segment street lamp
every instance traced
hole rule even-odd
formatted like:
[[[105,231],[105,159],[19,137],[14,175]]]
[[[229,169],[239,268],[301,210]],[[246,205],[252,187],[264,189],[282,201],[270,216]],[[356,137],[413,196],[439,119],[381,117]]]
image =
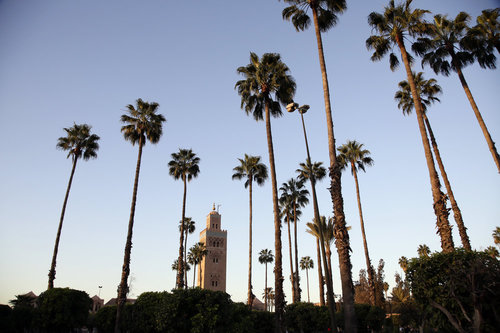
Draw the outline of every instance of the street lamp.
[[[309,177],[312,191],[314,207],[314,217],[318,226],[319,236],[320,236],[321,250],[324,266],[327,288],[327,298],[329,306],[329,309],[332,326],[335,327],[335,299],[333,289],[332,278],[327,267],[327,260],[325,251],[323,229],[321,226],[320,217],[315,187],[315,178],[309,150],[307,137],[303,115],[305,113],[309,110],[310,106],[305,104],[306,105],[299,106],[299,104],[292,101],[286,107],[287,111],[291,113],[296,110],[300,113],[307,153],[307,162],[309,169]],[[338,331],[334,328],[333,328],[334,332]]]

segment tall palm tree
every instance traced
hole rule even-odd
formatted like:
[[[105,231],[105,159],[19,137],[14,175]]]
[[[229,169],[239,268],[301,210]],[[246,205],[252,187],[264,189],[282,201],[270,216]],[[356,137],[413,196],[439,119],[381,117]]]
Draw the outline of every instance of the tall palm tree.
[[[294,276],[298,275],[298,252],[297,229],[297,224],[298,220],[297,209],[304,207],[309,203],[308,194],[309,196],[309,191],[305,189],[304,182],[293,178],[290,178],[287,183],[283,183],[280,189],[282,195],[290,201],[290,205],[293,211],[294,232],[295,266],[295,270],[292,270],[292,283],[294,287],[295,291],[295,297],[294,302],[300,302],[300,285],[298,279],[295,279]]]
[[[500,157],[493,141],[467,83],[461,69],[474,62],[474,54],[463,47],[467,40],[466,35],[468,28],[468,22],[471,18],[466,12],[461,12],[452,20],[448,20],[446,16],[440,15],[434,15],[434,22],[426,32],[428,37],[419,38],[417,42],[413,44],[413,50],[418,54],[423,56],[422,65],[427,64],[433,69],[436,74],[440,73],[446,76],[452,71],[456,72],[484,135],[493,158],[499,173],[500,171]],[[495,61],[494,57],[482,57],[479,64],[483,67],[495,68]]]
[[[127,282],[130,271],[130,258],[132,246],[132,239],[134,219],[138,185],[143,146],[149,141],[154,144],[158,143],[162,134],[162,124],[165,120],[164,116],[156,113],[160,104],[154,102],[150,103],[138,98],[135,108],[132,104],[127,105],[127,114],[121,115],[121,122],[126,124],[120,128],[124,136],[125,140],[130,141],[133,145],[138,144],[138,153],[130,214],[127,237],[124,254],[124,260],[120,284],[118,288],[117,307],[117,313],[115,325],[115,333],[120,333],[120,328],[121,313],[125,303],[128,290]]]
[[[197,177],[200,171],[199,166],[200,159],[196,155],[191,149],[179,149],[179,152],[171,154],[172,160],[168,162],[169,170],[169,174],[174,177],[175,180],[181,179],[183,182],[184,191],[183,192],[183,200],[181,221],[185,221],[186,196],[187,188],[187,182],[188,182]],[[178,289],[184,288],[184,277],[183,261],[184,245],[184,224],[181,224],[179,250],[178,267],[176,280]]]
[[[389,58],[391,70],[395,70],[399,65],[399,61],[392,49],[396,46],[399,48],[404,65],[414,101],[418,124],[430,178],[434,211],[437,218],[436,222],[441,241],[441,246],[444,252],[450,252],[454,250],[453,240],[450,226],[448,220],[448,212],[446,208],[445,195],[441,192],[439,179],[435,166],[423,119],[423,110],[421,102],[412,73],[411,66],[412,58],[407,52],[405,45],[405,38],[419,36],[430,29],[428,24],[424,22],[423,17],[429,11],[418,9],[413,9],[410,7],[412,0],[407,0],[400,4],[395,5],[394,0],[390,0],[389,6],[385,7],[383,13],[372,12],[368,17],[368,24],[375,30],[377,34],[370,36],[366,41],[367,48],[375,51],[370,60],[377,61],[382,59],[386,54],[390,52]]]
[[[64,130],[67,134],[67,136],[58,138],[57,148],[68,152],[67,158],[72,157],[72,168],[63,204],[53,252],[51,267],[49,271],[48,289],[52,289],[54,286],[54,281],[56,273],[56,264],[59,244],[65,212],[70,190],[78,159],[88,160],[91,158],[97,158],[97,152],[99,148],[98,140],[101,139],[95,134],[90,134],[91,126],[84,124],[79,125],[75,124],[69,128],[64,128]]]
[[[195,221],[190,217],[185,217],[183,226],[181,226],[181,222],[179,222],[179,230],[180,232],[182,227],[184,230],[185,235],[184,244],[184,262],[187,262],[187,244],[188,234],[192,234],[196,230]],[[185,286],[187,290],[187,271],[184,272]]]
[[[417,252],[419,257],[429,257],[430,253],[430,249],[426,244],[422,244],[418,246]]]
[[[309,222],[305,224],[307,227],[306,232],[314,236],[316,240],[317,254],[318,266],[323,265],[325,268],[325,272],[328,272],[328,267],[324,260],[322,265],[322,262],[320,251],[321,251],[320,238],[319,232],[314,222]],[[326,277],[323,275],[322,270],[318,268],[318,279],[320,303],[321,307],[325,305],[324,294],[324,286]]]
[[[268,289],[267,284],[267,265],[268,263],[272,263],[274,259],[274,255],[272,254],[272,250],[264,249],[259,252],[259,259],[258,259],[261,264],[265,264],[265,291],[269,290]],[[267,312],[267,297],[265,297],[265,308]]]
[[[250,64],[237,68],[237,72],[246,78],[238,81],[235,86],[241,98],[241,107],[248,115],[252,114],[256,121],[265,119],[272,187],[272,194],[274,218],[276,259],[275,264],[275,288],[276,330],[280,333],[284,328],[284,303],[282,264],[281,225],[279,217],[278,196],[274,154],[271,126],[271,116],[278,117],[282,115],[280,104],[285,105],[291,101],[295,92],[296,83],[289,73],[289,68],[282,62],[279,54],[271,53],[265,53],[260,59],[253,51],[250,55]]]
[[[190,248],[188,256],[188,263],[194,266],[193,281],[193,288],[195,287],[196,271],[196,267],[202,260],[206,255],[208,252],[204,243],[202,242],[198,242]]]
[[[364,145],[354,140],[352,141],[348,140],[347,143],[338,148],[340,162],[343,170],[350,168],[355,181],[356,191],[360,221],[366,263],[368,275],[369,293],[371,305],[375,305],[375,272],[370,260],[362,211],[358,179],[358,169],[366,172],[364,167],[373,165],[373,160],[370,156],[370,151],[363,148]]]
[[[299,174],[298,177],[299,180],[304,181],[309,180],[311,184],[312,195],[313,199],[313,205],[316,209],[318,206],[317,198],[315,188],[316,181],[322,180],[326,175],[326,169],[322,166],[322,162],[315,162],[311,163],[308,159],[305,163],[300,163],[299,165],[300,167],[295,171]],[[322,247],[324,252],[324,246],[320,247],[320,235],[318,234],[316,238],[317,254],[317,267],[318,271],[320,303],[321,307],[325,305],[324,292],[324,285],[325,283],[322,271],[321,249]],[[317,215],[320,216],[318,207],[316,215]]]
[[[334,241],[334,218],[329,218],[327,223],[326,216],[321,216],[319,220],[314,219],[313,222],[309,222],[306,224],[308,228],[306,232],[314,236],[318,239],[320,239],[320,232],[322,232],[324,241],[323,244],[325,255],[324,260],[325,264],[325,276],[328,276],[333,282],[333,270],[331,260],[331,246]],[[333,293],[333,287],[332,290]]]
[[[310,26],[311,20],[307,13],[310,8],[313,19],[322,79],[328,137],[329,156],[330,160],[329,171],[331,185],[329,189],[331,194],[334,214],[336,220],[335,227],[336,244],[339,257],[345,318],[345,328],[347,332],[357,332],[354,305],[354,288],[352,278],[352,266],[350,256],[350,250],[349,237],[345,222],[345,215],[343,209],[343,202],[341,186],[341,171],[337,162],[335,142],[328,80],[321,33],[327,31],[337,23],[338,16],[347,8],[345,0],[283,0],[287,3],[292,5],[282,10],[282,18],[291,21],[297,31],[303,31]],[[330,304],[334,303],[331,281],[327,281],[327,297],[331,298]],[[330,309],[330,322],[333,332],[337,332],[334,315],[334,309]]]
[[[441,88],[435,79],[424,80],[422,71],[417,74],[413,73],[417,90],[422,101],[423,115],[427,131],[428,131],[436,160],[445,185],[454,215],[455,222],[457,224],[463,247],[468,250],[471,250],[470,242],[467,233],[467,229],[464,224],[461,212],[456,201],[453,191],[444,166],[438,146],[427,115],[427,107],[436,101],[441,101],[435,95],[441,93]],[[403,109],[403,114],[407,115],[411,113],[414,108],[413,100],[410,87],[407,81],[402,81],[398,84],[400,89],[395,93],[395,98],[398,102],[398,108]]]
[[[306,257],[302,257],[300,261],[300,267],[302,270],[306,270],[307,287],[308,301],[309,303],[310,301],[309,284],[308,271],[309,269],[313,269],[314,267],[314,263],[312,259],[308,256],[304,256]]]
[[[232,180],[239,179],[237,180],[245,179],[244,187],[249,189],[249,256],[248,279],[247,304],[251,310],[253,302],[252,281],[252,210],[252,196],[253,182],[255,181],[259,186],[263,186],[268,177],[268,173],[267,166],[263,163],[261,163],[261,156],[249,156],[246,153],[244,159],[238,159],[240,164],[232,169],[234,172],[232,176]]]

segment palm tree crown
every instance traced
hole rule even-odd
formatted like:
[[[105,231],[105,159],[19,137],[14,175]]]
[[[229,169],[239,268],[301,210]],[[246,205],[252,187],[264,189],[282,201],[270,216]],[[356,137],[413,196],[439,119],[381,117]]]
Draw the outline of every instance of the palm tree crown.
[[[479,43],[474,44],[484,47],[486,50],[486,52],[491,54],[492,48],[495,48],[500,54],[500,24],[499,20],[500,8],[491,9],[483,10],[481,15],[477,17],[476,22],[477,24],[467,32],[468,37],[471,37]]]
[[[297,31],[302,31],[306,29],[310,26],[311,20],[307,13],[309,9],[316,11],[318,19],[318,27],[321,32],[325,32],[336,25],[338,18],[337,14],[343,13],[347,9],[346,0],[317,0],[313,1],[309,0],[284,0],[285,3],[291,4],[292,5],[282,10],[282,17],[287,20],[291,20],[292,23]]]
[[[436,80],[432,78],[428,80],[425,80],[422,72],[415,73],[413,72],[416,87],[421,99],[423,111],[426,112],[428,107],[435,102],[440,102],[439,98],[435,97],[437,95],[442,93],[442,88],[438,85]],[[414,103],[412,95],[410,86],[406,80],[399,82],[399,89],[396,93],[394,98],[398,103],[398,108],[402,109],[403,113],[406,115],[412,114],[411,113],[414,108]]]
[[[298,174],[298,180],[304,182],[305,180],[309,180],[311,172],[311,170],[315,180],[318,181],[322,180],[326,175],[326,170],[327,169],[322,166],[323,162],[315,162],[311,163],[308,161],[304,162],[306,163],[300,163],[299,166],[300,166],[296,171]]]
[[[159,104],[155,102],[151,103],[146,102],[139,98],[136,102],[136,107],[130,104],[126,106],[128,114],[121,115],[121,122],[128,124],[121,127],[121,131],[123,134],[125,139],[129,141],[134,145],[137,143],[143,146],[146,144],[146,138],[153,144],[158,143],[162,133],[162,123],[166,121],[163,115],[160,114],[156,114]]]
[[[179,152],[171,154],[172,160],[168,163],[169,169],[169,174],[175,178],[176,180],[180,179],[190,181],[198,176],[200,171],[199,166],[200,158],[195,155],[191,149],[179,149]]]
[[[252,114],[255,120],[259,121],[264,119],[264,109],[267,103],[270,113],[274,117],[278,117],[282,115],[280,103],[285,105],[292,100],[295,90],[296,85],[292,76],[288,74],[289,69],[281,60],[281,55],[274,53],[265,53],[260,59],[255,53],[250,52],[250,64],[238,68],[237,72],[245,77],[245,80],[240,80],[236,83],[235,87],[241,97],[241,107],[248,114]]]
[[[410,7],[412,0],[407,0],[401,4],[395,5],[394,0],[391,0],[388,6],[384,8],[384,14],[373,12],[368,16],[368,23],[378,35],[372,35],[366,41],[366,48],[375,50],[371,57],[372,62],[380,60],[389,52],[390,69],[394,71],[399,66],[399,62],[398,58],[392,49],[398,43],[404,44],[404,40],[409,36],[413,37],[421,35],[430,29],[430,25],[423,21],[423,16],[430,11],[419,9],[412,10]],[[409,60],[412,62],[411,55]]]
[[[67,136],[58,138],[57,148],[68,152],[67,159],[71,156],[73,160],[81,158],[88,160],[91,158],[97,158],[97,152],[99,148],[98,140],[101,138],[95,134],[90,134],[91,126],[84,124],[78,125],[74,123],[74,126],[69,128],[64,128],[64,130],[67,134]]]
[[[237,158],[241,164],[233,168],[234,172],[231,179],[236,180],[246,179],[244,185],[246,189],[254,180],[258,185],[262,186],[268,177],[268,173],[267,166],[260,162],[262,157],[258,156],[250,156],[246,154],[245,155],[244,159]]]
[[[345,169],[350,163],[351,167],[351,173],[357,172],[358,169],[365,171],[365,166],[372,166],[374,162],[372,158],[369,156],[370,152],[369,150],[363,148],[364,144],[358,142],[354,140],[352,141],[348,140],[346,144],[343,145],[338,148],[339,154],[339,158],[342,169]]]

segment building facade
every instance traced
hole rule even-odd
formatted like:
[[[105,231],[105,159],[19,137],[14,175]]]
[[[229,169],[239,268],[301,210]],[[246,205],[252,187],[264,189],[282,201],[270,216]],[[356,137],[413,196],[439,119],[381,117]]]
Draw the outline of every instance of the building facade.
[[[198,272],[198,276],[197,285],[203,289],[207,289],[217,291],[226,291],[226,277],[227,243],[227,231],[221,229],[221,215],[215,209],[215,204],[212,210],[208,215],[206,219],[206,227],[200,234],[200,241],[205,244],[207,251],[207,255],[205,256],[200,264],[200,268]]]

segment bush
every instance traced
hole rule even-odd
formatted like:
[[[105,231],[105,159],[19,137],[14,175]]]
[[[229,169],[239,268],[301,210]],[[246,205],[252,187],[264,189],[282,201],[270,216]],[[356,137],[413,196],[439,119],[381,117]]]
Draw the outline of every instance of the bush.
[[[86,325],[92,302],[87,293],[77,290],[66,288],[54,288],[44,292],[39,296],[37,301],[38,307],[36,310],[36,326],[44,331],[51,332],[66,332],[74,328],[80,328]]]
[[[370,332],[375,331],[380,331],[383,325],[385,318],[385,311],[380,308],[375,306],[371,306],[367,304],[354,304],[355,308],[358,329],[358,333]],[[342,308],[337,317],[337,325],[343,329],[344,325],[344,313]]]
[[[327,331],[329,326],[329,314],[327,306],[316,306],[311,303],[295,303],[286,306],[285,311],[285,324],[289,332],[302,332],[306,333],[321,332]]]
[[[407,276],[416,303],[425,308],[430,306],[434,308],[434,314],[429,319],[433,327],[441,331],[452,330],[494,332],[500,325],[500,316],[498,312],[500,301],[498,294],[500,287],[500,262],[483,252],[467,251],[463,249],[457,249],[450,253],[436,253],[429,257],[413,258],[408,265]]]

